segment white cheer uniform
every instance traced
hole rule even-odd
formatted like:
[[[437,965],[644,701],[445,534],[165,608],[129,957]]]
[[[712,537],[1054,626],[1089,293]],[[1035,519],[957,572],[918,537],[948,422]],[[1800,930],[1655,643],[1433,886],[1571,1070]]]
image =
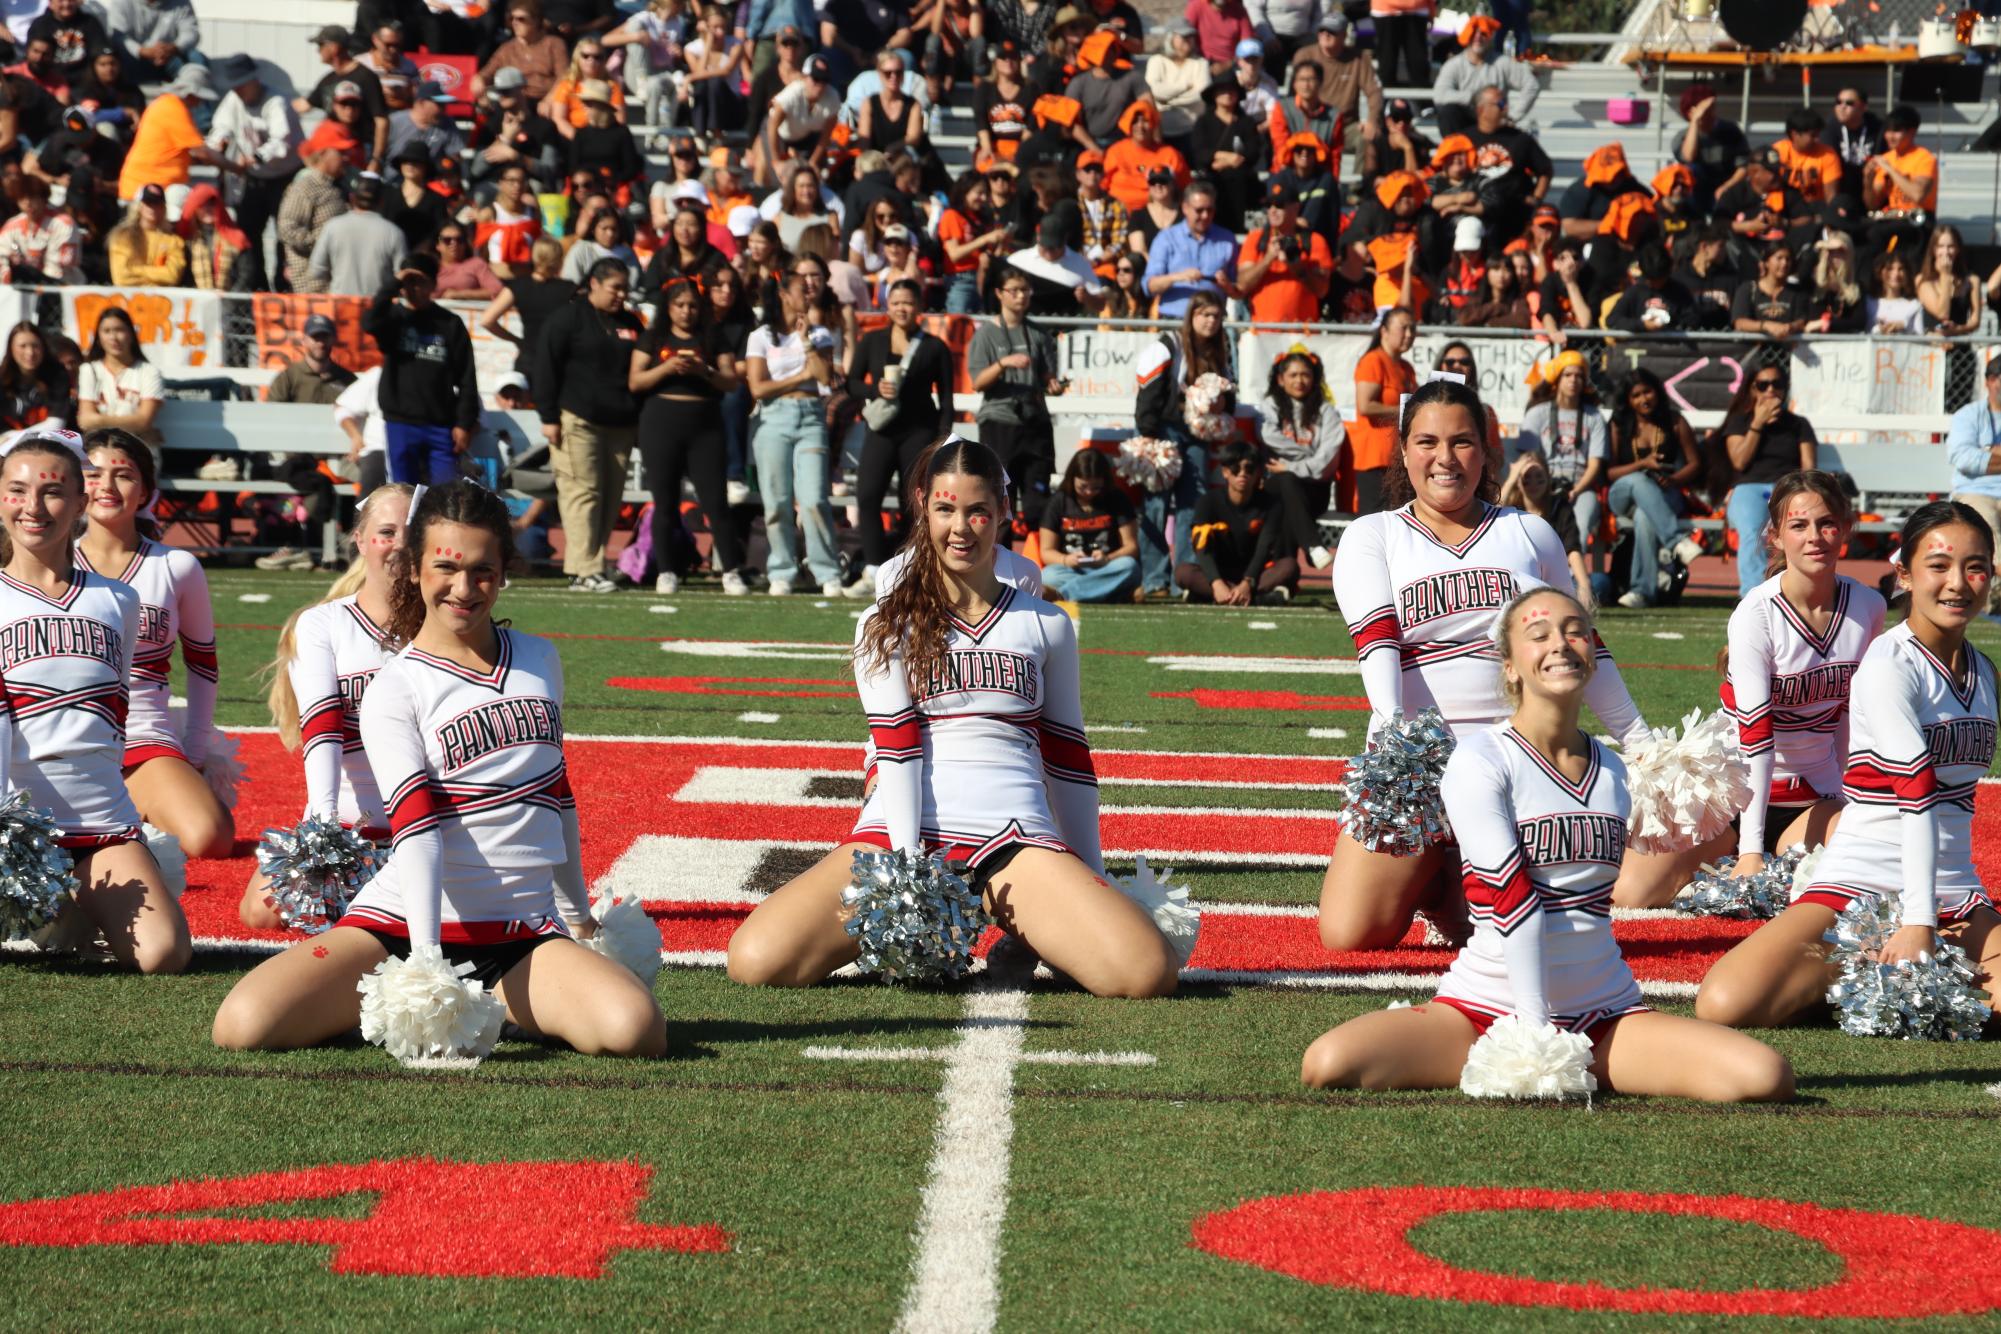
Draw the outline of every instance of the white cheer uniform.
[[[1559,538],[1545,520],[1510,507],[1486,506],[1483,517],[1463,541],[1450,545],[1433,534],[1407,505],[1395,511],[1364,515],[1349,526],[1338,547],[1331,581],[1356,648],[1371,713],[1371,734],[1399,710],[1409,716],[1435,706],[1456,735],[1506,719],[1513,711],[1501,694],[1499,656],[1491,634],[1495,614],[1521,591],[1541,584],[1570,593],[1573,581]],[[1587,687],[1586,700],[1614,738],[1622,739],[1644,722],[1605,646],[1597,642],[1596,673]]]
[[[1042,598],[1043,588],[1040,566],[1006,547],[996,544],[994,572],[998,582],[1013,587],[1023,594],[1038,599]],[[898,552],[880,566],[876,576],[876,599],[878,603],[893,589],[911,559],[911,552],[907,549]],[[872,779],[876,771],[875,745],[872,734],[865,746],[863,765],[865,783]]]
[[[1611,898],[1624,850],[1631,805],[1623,762],[1593,738],[1590,765],[1574,785],[1507,723],[1493,729],[1461,733],[1441,783],[1442,795],[1461,849],[1465,893],[1475,931],[1442,980],[1437,999],[1466,1013],[1482,1031],[1493,1019],[1509,1014],[1578,1031],[1647,1007],[1611,931]]]
[[[577,819],[564,764],[561,721],[562,669],[556,649],[545,640],[498,627],[499,652],[495,669],[484,676],[410,646],[384,664],[368,687],[361,709],[361,736],[379,788],[386,795],[393,847],[382,870],[355,899],[340,924],[408,938],[411,944],[488,945],[535,935],[568,934],[563,921],[586,921],[590,908],[581,873]]]
[[[12,787],[26,789],[34,805],[53,813],[63,847],[85,851],[138,838],[140,819],[122,778],[133,649],[138,639],[141,599],[131,587],[78,567],[66,592],[55,599],[0,572],[0,678],[4,678],[14,731],[8,768]]]
[[[307,793],[305,815],[332,818],[377,842],[388,837],[388,823],[377,786],[361,741],[361,706],[368,686],[390,657],[388,633],[361,610],[356,597],[350,596],[304,610],[294,629],[295,654],[286,668],[299,709]]]
[[[1958,679],[1917,639],[1906,622],[1884,633],[1869,647],[1854,678],[1850,711],[1850,746],[1842,791],[1847,804],[1808,885],[1794,900],[1820,903],[1838,911],[1863,894],[1898,895],[1903,925],[1932,925],[1964,918],[1989,901],[1973,865],[1972,824],[1976,792],[1995,756],[1997,703],[1995,665],[1969,643],[1965,646],[1966,674]]]
[[[899,653],[880,669],[866,668],[858,656],[863,634],[879,610],[857,623],[857,683],[875,752],[879,776],[851,838],[886,848],[942,850],[976,870],[991,855],[1019,844],[1067,850],[1102,875],[1097,784],[1082,718],[1075,629],[1062,609],[1004,584],[995,604],[977,626],[951,618],[945,662],[933,680],[912,691]]]
[[[121,571],[96,571],[131,586],[141,599],[138,638],[132,654],[130,707],[123,764],[129,768],[163,756],[183,759],[199,768],[207,756],[219,683],[214,620],[205,573],[193,553],[143,538],[138,551]],[[186,671],[185,736],[176,732],[169,713],[171,660],[177,641]],[[92,569],[80,542],[73,551],[78,568]]]
[[[1766,822],[1778,809],[1806,807],[1839,793],[1848,744],[1848,710],[1852,680],[1869,645],[1882,631],[1886,603],[1878,593],[1845,576],[1838,577],[1832,616],[1826,634],[1818,636],[1781,594],[1781,576],[1774,576],[1752,590],[1731,613],[1728,630],[1729,662],[1721,702],[1737,721],[1741,748],[1751,769],[1751,800],[1739,819],[1739,855],[1766,852]]]

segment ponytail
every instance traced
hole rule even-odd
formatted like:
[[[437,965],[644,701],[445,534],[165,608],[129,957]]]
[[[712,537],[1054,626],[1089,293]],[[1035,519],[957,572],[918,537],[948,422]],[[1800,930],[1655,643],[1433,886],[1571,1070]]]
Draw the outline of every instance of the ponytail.
[[[351,552],[348,566],[316,602],[293,611],[282,626],[273,660],[260,669],[259,674],[267,683],[267,705],[283,746],[287,751],[297,751],[302,743],[300,708],[288,671],[297,654],[296,634],[299,622],[308,610],[358,594],[366,584],[367,566],[356,548],[356,534],[364,529],[378,500],[386,496],[410,496],[415,489],[408,484],[390,483],[379,486],[362,501],[355,518],[354,530],[345,541]]]

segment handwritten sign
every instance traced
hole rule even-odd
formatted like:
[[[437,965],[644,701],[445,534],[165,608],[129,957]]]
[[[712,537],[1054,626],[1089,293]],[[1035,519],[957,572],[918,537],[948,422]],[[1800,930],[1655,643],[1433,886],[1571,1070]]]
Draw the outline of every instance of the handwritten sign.
[[[361,319],[369,304],[369,298],[352,296],[266,293],[252,297],[257,365],[267,369],[278,370],[303,356],[305,340],[304,325],[315,315],[327,317],[335,326],[333,360],[357,374],[379,364],[382,359],[373,339],[362,331]]]
[[[98,321],[106,309],[121,308],[130,316],[146,359],[165,373],[223,366],[223,300],[219,293],[191,290],[145,288],[69,287],[62,289],[64,327],[87,352],[91,346]]]

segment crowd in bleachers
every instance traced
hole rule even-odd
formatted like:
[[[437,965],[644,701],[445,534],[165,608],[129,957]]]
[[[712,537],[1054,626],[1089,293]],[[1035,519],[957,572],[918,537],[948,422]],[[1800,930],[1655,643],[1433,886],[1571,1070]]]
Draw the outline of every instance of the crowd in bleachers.
[[[759,482],[776,593],[804,578],[827,592],[871,590],[892,479],[954,418],[952,369],[925,312],[991,316],[964,351],[980,428],[1019,479],[1018,528],[1052,537],[1059,563],[1084,541],[1087,596],[1276,597],[1326,556],[1317,523],[1332,501],[1362,513],[1378,505],[1398,401],[1422,376],[1405,358],[1419,325],[1522,330],[1564,351],[1585,331],[1969,333],[2001,296],[2001,276],[1972,273],[1958,231],[1934,219],[1941,167],[1907,106],[1877,116],[1857,86],[1791,113],[1774,143],[1754,143],[1701,82],[1682,90],[1672,164],[1642,183],[1610,134],[1566,189],[1527,124],[1540,93],[1523,12],[1503,3],[1434,46],[1430,0],[1196,0],[1154,32],[1127,0],[748,0],[736,6],[602,0],[362,0],[353,26],[312,35],[324,77],[296,97],[250,56],[205,50],[190,0],[30,0],[9,10],[15,60],[0,73],[0,267],[14,284],[100,283],[373,297],[367,329],[402,346],[377,378],[386,446],[366,450],[363,478],[451,474],[478,404],[465,332],[434,300],[486,302],[479,327],[520,345],[507,400],[541,414],[573,586],[615,587],[606,537],[635,448],[662,495],[694,482],[731,592],[748,589],[733,509]],[[1694,489],[1740,482],[1748,524],[1762,473],[1811,463],[1811,426],[1770,421],[1751,382],[1706,456],[1658,386],[1637,375],[1600,409],[1585,359],[1572,352],[1544,362],[1537,397],[1508,451],[1522,504],[1551,507],[1574,533],[1581,589],[1646,604],[1697,547],[1688,525]],[[1046,318],[1156,318],[1179,326],[1142,357],[1135,424],[1182,455],[1180,478],[1132,507],[1133,543],[1088,506],[1092,478],[1067,478],[1055,497],[1048,395],[1064,390]],[[22,326],[0,356],[0,420],[127,421],[151,429],[144,354]],[[1221,328],[1226,316],[1279,327],[1322,321],[1376,328],[1353,385],[1332,385],[1311,355],[1240,371]],[[1269,587],[1217,569],[1199,534],[1251,548],[1243,516],[1219,511],[1238,465],[1254,469],[1290,573]],[[1207,373],[1259,412],[1261,448],[1236,461],[1193,428],[1183,394]],[[271,395],[331,404],[352,377],[328,356],[330,325],[303,372]],[[665,504],[640,572],[675,587],[692,554]],[[1629,520],[1640,548],[1607,585],[1608,513]],[[861,565],[838,552],[833,499],[853,489]],[[942,148],[948,107],[971,105],[972,162]],[[442,55],[467,77],[449,90],[424,73]],[[1466,372],[1472,348],[1454,343],[1435,369]],[[332,502],[301,470],[310,510]]]

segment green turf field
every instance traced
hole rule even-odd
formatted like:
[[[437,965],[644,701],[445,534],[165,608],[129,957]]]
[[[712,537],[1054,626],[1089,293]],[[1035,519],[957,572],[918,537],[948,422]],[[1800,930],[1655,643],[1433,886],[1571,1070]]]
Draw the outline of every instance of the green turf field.
[[[139,980],[78,962],[0,956],[0,1092],[18,1127],[0,1164],[0,1276],[12,1329],[295,1327],[941,1329],[1507,1329],[1698,1328],[1799,1297],[1802,1316],[1742,1316],[1750,1327],[1858,1326],[1818,1290],[1868,1288],[1878,1313],[1936,1305],[1926,1263],[1987,1276],[2001,1267],[2001,1234],[1966,1234],[1964,1248],[1879,1273],[1769,1225],[1600,1210],[1446,1212],[1411,1228],[1411,1245],[1460,1271],[1545,1281],[1549,1307],[1388,1295],[1306,1281],[1195,1246],[1197,1223],[1250,1199],[1373,1187],[1508,1188],[1758,1197],[1989,1228],[2000,1214],[2001,1048],[1863,1041],[1823,1027],[1767,1035],[1798,1069],[1800,1098],[1790,1107],[1727,1109],[1609,1096],[1590,1109],[1492,1106],[1456,1095],[1307,1094],[1296,1082],[1300,1052],[1319,1032],[1390,997],[1245,985],[1193,985],[1166,1002],[1101,1001],[1069,990],[901,989],[847,980],[796,993],[740,989],[713,967],[669,967],[656,988],[670,1027],[668,1060],[621,1064],[510,1042],[470,1074],[408,1072],[361,1042],[274,1057],[219,1053],[206,1040],[212,1012],[254,956],[205,951],[186,976]],[[571,736],[753,737],[854,743],[861,731],[843,659],[856,604],[631,593],[590,599],[532,580],[503,600],[518,628],[562,637]],[[1320,703],[1362,693],[1353,674],[1173,669],[1168,655],[1346,657],[1353,652],[1338,614],[1309,605],[1237,612],[1173,607],[1086,609],[1081,620],[1086,712],[1095,749],[1339,757],[1359,748],[1363,715]],[[462,1164],[633,1163],[557,1175],[574,1187],[534,1188],[529,1169],[494,1168],[472,1199],[409,1184],[299,1200],[138,1199],[70,1214],[8,1202],[427,1157]],[[1602,628],[1651,722],[1713,705],[1725,605],[1607,615]],[[279,622],[322,586],[317,577],[215,574],[224,726],[268,724],[253,667],[268,658]],[[1284,906],[1314,902],[1318,868],[1244,864],[1188,874],[1198,899]],[[1104,785],[1106,805],[1283,810],[1331,805],[1323,791]],[[632,1224],[722,1229],[723,1251],[609,1245],[597,1277],[549,1276],[536,1251],[643,1233]],[[1979,1279],[1925,1329],[2001,1328],[2001,1277]],[[1366,1244],[1346,1224],[1267,1234],[1271,1256],[1336,1257]],[[698,677],[778,692],[757,697],[614,687],[611,680]],[[527,1276],[465,1277],[498,1257]],[[1263,692],[1260,706],[1238,706],[1207,692]],[[1478,1290],[1493,1299],[1526,1290],[1501,1278]],[[1570,1308],[1632,1300],[1655,1311]],[[202,1242],[229,1229],[263,1240]]]

